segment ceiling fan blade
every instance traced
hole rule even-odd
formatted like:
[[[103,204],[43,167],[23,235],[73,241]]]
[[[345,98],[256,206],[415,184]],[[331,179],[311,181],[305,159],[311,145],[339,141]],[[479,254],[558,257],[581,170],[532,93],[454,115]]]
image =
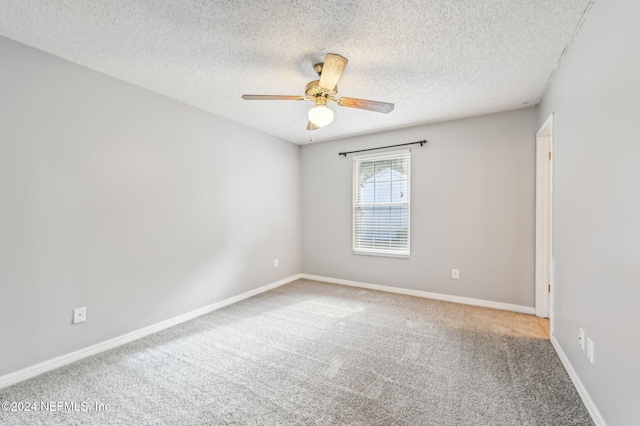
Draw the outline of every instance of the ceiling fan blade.
[[[303,96],[295,96],[273,95],[242,95],[242,99],[249,100],[303,100],[306,98]]]
[[[320,127],[316,125],[310,121],[309,121],[306,129],[310,131],[319,129]]]
[[[366,110],[383,113],[388,113],[394,110],[394,104],[390,103],[375,101],[361,99],[342,97],[337,100],[337,103],[341,106]]]
[[[340,55],[336,54],[327,54],[323,65],[321,75],[320,74],[319,86],[323,89],[330,91],[334,89],[344,70],[348,62],[348,60]]]

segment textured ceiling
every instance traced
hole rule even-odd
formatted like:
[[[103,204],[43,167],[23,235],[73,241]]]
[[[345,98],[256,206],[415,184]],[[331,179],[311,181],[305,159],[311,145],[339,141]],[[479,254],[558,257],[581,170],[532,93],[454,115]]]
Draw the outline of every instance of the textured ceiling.
[[[565,47],[569,44],[591,0],[413,0],[399,1],[219,0],[0,0],[0,33],[4,36],[298,144],[308,143],[311,134],[316,142],[360,133],[512,109],[537,104]],[[312,64],[322,61],[325,53],[339,53],[350,61],[338,85],[340,95],[395,103],[395,110],[388,115],[330,105],[336,114],[333,124],[314,132],[306,131],[307,111],[314,105],[308,101],[243,101],[241,94],[303,95],[306,83],[317,78]]]

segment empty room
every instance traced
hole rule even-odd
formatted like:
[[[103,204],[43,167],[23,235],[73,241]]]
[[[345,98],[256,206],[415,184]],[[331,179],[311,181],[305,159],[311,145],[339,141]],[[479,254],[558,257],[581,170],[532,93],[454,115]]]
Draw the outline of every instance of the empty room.
[[[323,1],[119,0],[0,0],[0,425],[568,425],[627,426],[640,424],[640,308],[640,134],[635,126],[640,116],[640,3],[632,0]]]

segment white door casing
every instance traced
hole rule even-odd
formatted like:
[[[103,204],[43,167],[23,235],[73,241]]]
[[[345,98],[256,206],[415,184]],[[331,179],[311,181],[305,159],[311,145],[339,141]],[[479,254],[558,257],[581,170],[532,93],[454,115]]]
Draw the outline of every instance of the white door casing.
[[[550,318],[553,333],[552,302],[553,298],[552,253],[552,222],[553,156],[552,152],[553,144],[553,113],[541,127],[536,136],[536,229],[535,294],[536,316]]]

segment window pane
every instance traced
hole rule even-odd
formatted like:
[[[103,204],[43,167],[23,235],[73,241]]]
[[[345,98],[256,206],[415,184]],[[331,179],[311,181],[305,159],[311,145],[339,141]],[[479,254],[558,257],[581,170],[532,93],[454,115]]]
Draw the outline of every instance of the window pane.
[[[376,174],[381,172],[392,167],[392,160],[378,160],[376,161],[375,162],[375,172]]]
[[[408,165],[407,161],[404,159],[395,159],[393,160],[392,161],[392,169],[406,176],[408,173],[407,167]]]
[[[408,202],[408,180],[395,180],[390,184],[392,185],[391,194],[391,202],[398,203],[404,202]]]
[[[391,181],[376,181],[375,188],[375,203],[387,203],[391,202]]]

